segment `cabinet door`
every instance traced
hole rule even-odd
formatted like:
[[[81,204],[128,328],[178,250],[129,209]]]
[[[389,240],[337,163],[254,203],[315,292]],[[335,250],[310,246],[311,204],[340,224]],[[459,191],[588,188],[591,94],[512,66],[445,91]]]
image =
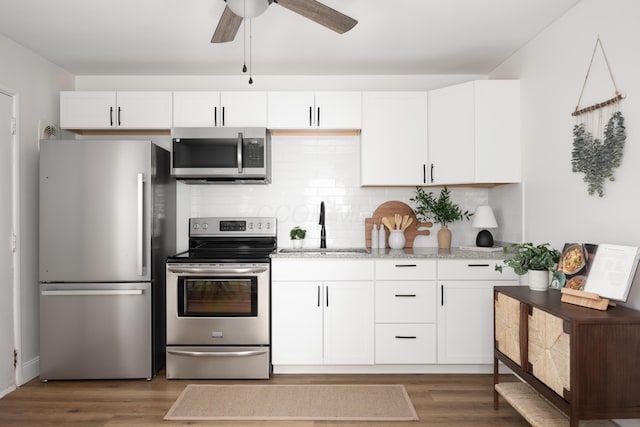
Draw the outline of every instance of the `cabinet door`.
[[[237,92],[220,92],[221,115],[220,119],[223,126],[232,127],[263,127],[267,126],[267,93],[262,91],[258,92],[239,91]]]
[[[291,364],[302,365],[323,363],[323,314],[322,297],[323,289],[321,283],[303,282],[281,282],[273,281],[272,286],[272,361],[273,365],[282,364]]]
[[[361,92],[316,92],[315,97],[315,126],[324,129],[360,129],[362,125],[362,96]]]
[[[324,308],[324,363],[345,365],[352,364],[373,364],[374,360],[374,291],[373,282],[366,281],[358,282],[336,282],[325,283]]]
[[[494,336],[493,331],[493,287],[497,282],[468,281],[452,282],[440,282],[439,292],[438,327],[438,363],[461,363],[467,364],[485,363],[493,363]],[[500,285],[514,285],[517,283],[500,282]]]
[[[267,96],[268,127],[272,129],[308,129],[312,127],[313,123],[314,96],[313,92],[269,92]]]
[[[117,101],[118,105],[117,120],[117,127],[125,129],[170,129],[172,126],[172,92],[158,92],[150,91],[140,92],[117,92]]]
[[[216,91],[182,91],[173,93],[173,127],[213,127],[219,125],[219,115],[220,93]]]
[[[428,140],[427,115],[427,92],[365,92],[362,96],[361,172],[361,186],[373,185],[398,185],[409,186],[426,184]]]
[[[520,301],[497,292],[494,303],[494,313],[495,344],[497,349],[519,366],[523,366],[522,355],[520,344],[520,338],[521,306]]]
[[[60,94],[60,126],[64,129],[104,129],[116,127],[116,93],[108,91],[62,91]]]
[[[534,307],[528,318],[528,361],[531,366],[531,373],[560,396],[565,396],[565,390],[570,392],[570,362],[571,352],[570,335],[565,331],[563,319],[552,315],[544,311]]]
[[[475,141],[476,145],[475,150],[475,182],[482,183],[521,182],[520,120],[520,85],[518,80],[487,80],[475,82]]]
[[[475,178],[474,166],[475,162],[474,134],[475,130],[474,103],[474,82],[462,84],[429,91],[429,157],[430,167],[428,180],[430,184],[448,184],[473,183]]]

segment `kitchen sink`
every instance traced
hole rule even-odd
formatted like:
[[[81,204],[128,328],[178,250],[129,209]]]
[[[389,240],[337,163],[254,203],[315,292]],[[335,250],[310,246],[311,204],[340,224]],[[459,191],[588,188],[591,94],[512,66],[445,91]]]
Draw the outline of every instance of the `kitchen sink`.
[[[289,254],[299,253],[304,254],[320,254],[318,255],[327,254],[364,254],[368,253],[367,248],[309,248],[293,249],[285,248],[279,250],[278,253]]]

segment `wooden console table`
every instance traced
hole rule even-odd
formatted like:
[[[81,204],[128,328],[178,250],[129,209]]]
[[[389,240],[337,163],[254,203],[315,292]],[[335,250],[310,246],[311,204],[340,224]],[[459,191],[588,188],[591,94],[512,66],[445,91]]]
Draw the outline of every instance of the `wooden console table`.
[[[498,409],[499,395],[503,395],[509,401],[510,390],[523,394],[521,387],[506,387],[498,381],[498,361],[502,362],[535,391],[531,396],[541,396],[569,418],[569,426],[578,427],[580,420],[640,418],[640,312],[619,306],[600,311],[561,302],[561,293],[555,290],[532,291],[527,287],[505,287],[494,287],[494,408]]]

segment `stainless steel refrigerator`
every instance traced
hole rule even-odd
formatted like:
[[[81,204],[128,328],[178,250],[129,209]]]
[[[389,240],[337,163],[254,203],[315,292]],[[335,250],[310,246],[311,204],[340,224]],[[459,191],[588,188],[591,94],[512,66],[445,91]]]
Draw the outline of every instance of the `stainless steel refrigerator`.
[[[42,380],[67,379],[152,378],[163,365],[165,353],[165,259],[175,252],[175,181],[170,176],[169,152],[147,140],[44,140],[40,141],[39,254],[40,301],[40,376]]]

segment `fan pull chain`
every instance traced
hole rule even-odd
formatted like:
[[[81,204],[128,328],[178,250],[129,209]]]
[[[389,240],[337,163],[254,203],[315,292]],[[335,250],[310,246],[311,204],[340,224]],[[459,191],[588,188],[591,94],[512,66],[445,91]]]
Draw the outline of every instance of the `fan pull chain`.
[[[249,74],[249,80],[248,82],[250,85],[253,84],[252,73],[252,19],[250,19],[249,22]]]
[[[242,72],[245,73],[247,72],[246,59],[246,19],[243,19],[243,33],[244,31],[243,40],[243,63]]]

